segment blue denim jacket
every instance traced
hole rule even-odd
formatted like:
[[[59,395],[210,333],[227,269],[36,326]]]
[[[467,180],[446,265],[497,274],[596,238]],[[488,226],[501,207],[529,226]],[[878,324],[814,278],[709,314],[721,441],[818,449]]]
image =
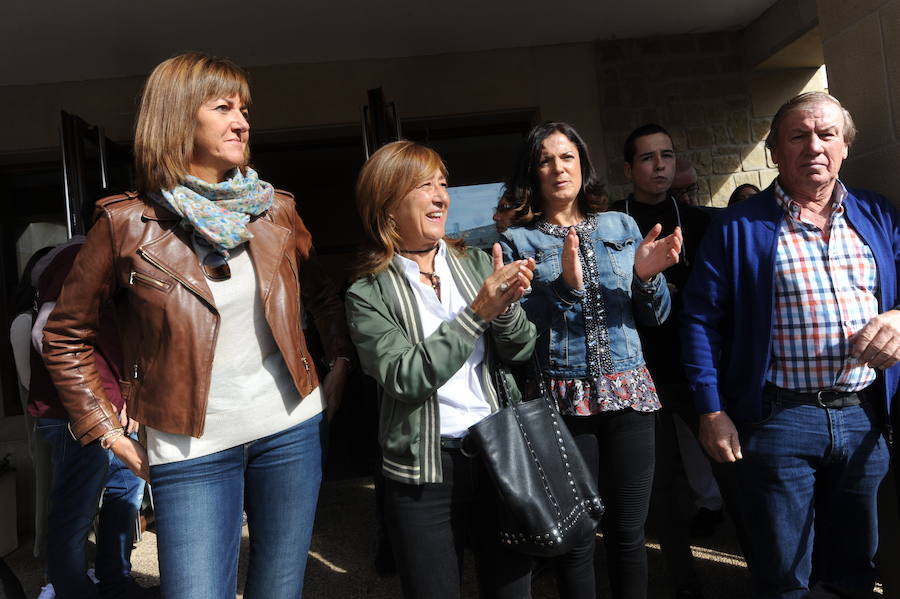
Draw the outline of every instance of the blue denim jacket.
[[[531,293],[521,301],[529,318],[537,327],[539,336],[535,350],[543,372],[551,377],[569,379],[590,377],[630,370],[645,363],[634,320],[649,326],[661,324],[669,314],[671,301],[664,276],[660,274],[644,285],[633,273],[635,251],[643,239],[638,227],[630,216],[615,211],[591,215],[576,227],[580,242],[579,248],[586,289],[580,292],[569,289],[561,277],[561,259],[566,229],[541,221],[526,227],[514,227],[503,233],[500,241],[506,262],[532,257],[537,264]]]

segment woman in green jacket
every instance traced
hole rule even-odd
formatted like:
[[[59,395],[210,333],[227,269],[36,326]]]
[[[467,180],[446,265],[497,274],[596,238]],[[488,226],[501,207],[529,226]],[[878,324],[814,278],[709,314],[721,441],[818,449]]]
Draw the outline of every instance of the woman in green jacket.
[[[517,303],[529,287],[535,262],[523,259],[504,266],[498,244],[493,249],[493,257],[444,236],[449,199],[444,162],[435,151],[407,140],[382,146],[364,165],[357,184],[357,204],[369,244],[355,281],[347,293],[348,320],[363,370],[377,380],[381,393],[379,437],[383,452],[382,470],[385,478],[385,517],[406,598],[459,599],[463,545],[469,539],[474,547],[481,597],[530,597],[531,560],[511,552],[498,541],[491,485],[479,461],[467,457],[460,446],[468,428],[501,407],[494,377],[507,375],[497,364],[528,361],[533,349],[535,330]],[[506,387],[518,393],[511,377]]]

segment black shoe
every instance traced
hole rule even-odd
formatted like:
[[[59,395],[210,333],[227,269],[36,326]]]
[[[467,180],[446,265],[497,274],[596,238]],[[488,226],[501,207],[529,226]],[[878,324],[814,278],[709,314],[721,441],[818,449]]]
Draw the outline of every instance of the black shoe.
[[[695,514],[691,521],[690,530],[690,536],[693,538],[707,538],[713,535],[717,527],[723,520],[723,514],[722,510],[711,510],[704,508],[700,508]]]
[[[148,587],[143,587],[136,583],[129,589],[129,591],[125,598],[129,599],[159,599],[162,597],[161,593],[161,589],[159,585],[156,585]]]
[[[698,585],[694,584],[680,586],[676,591],[675,595],[675,599],[703,599],[703,595]]]
[[[385,530],[381,534],[376,535],[376,543],[374,565],[377,574],[383,578],[391,577],[397,574],[397,569],[390,541]]]

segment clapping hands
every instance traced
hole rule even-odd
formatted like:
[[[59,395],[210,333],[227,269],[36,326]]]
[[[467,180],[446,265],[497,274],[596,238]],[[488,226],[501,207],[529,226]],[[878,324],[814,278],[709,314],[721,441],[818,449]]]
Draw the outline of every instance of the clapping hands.
[[[478,316],[486,321],[490,321],[503,312],[513,303],[522,298],[526,291],[531,285],[535,264],[534,259],[518,260],[504,265],[500,245],[495,243],[492,249],[493,272],[484,282],[471,306]]]
[[[683,242],[681,227],[676,227],[673,233],[666,237],[657,239],[662,229],[662,225],[657,223],[647,234],[637,249],[634,260],[634,272],[642,282],[647,282],[656,275],[678,262]]]

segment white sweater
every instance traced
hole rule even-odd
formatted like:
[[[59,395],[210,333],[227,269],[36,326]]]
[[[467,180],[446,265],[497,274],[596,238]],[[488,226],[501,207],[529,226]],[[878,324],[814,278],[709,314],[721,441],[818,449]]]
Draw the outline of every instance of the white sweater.
[[[319,414],[323,409],[323,399],[318,387],[301,402],[289,371],[275,342],[265,318],[254,267],[245,245],[231,252],[228,262],[232,277],[224,282],[207,281],[221,319],[216,342],[204,429],[200,438],[163,432],[147,427],[148,451],[151,466],[204,456],[277,433]]]

